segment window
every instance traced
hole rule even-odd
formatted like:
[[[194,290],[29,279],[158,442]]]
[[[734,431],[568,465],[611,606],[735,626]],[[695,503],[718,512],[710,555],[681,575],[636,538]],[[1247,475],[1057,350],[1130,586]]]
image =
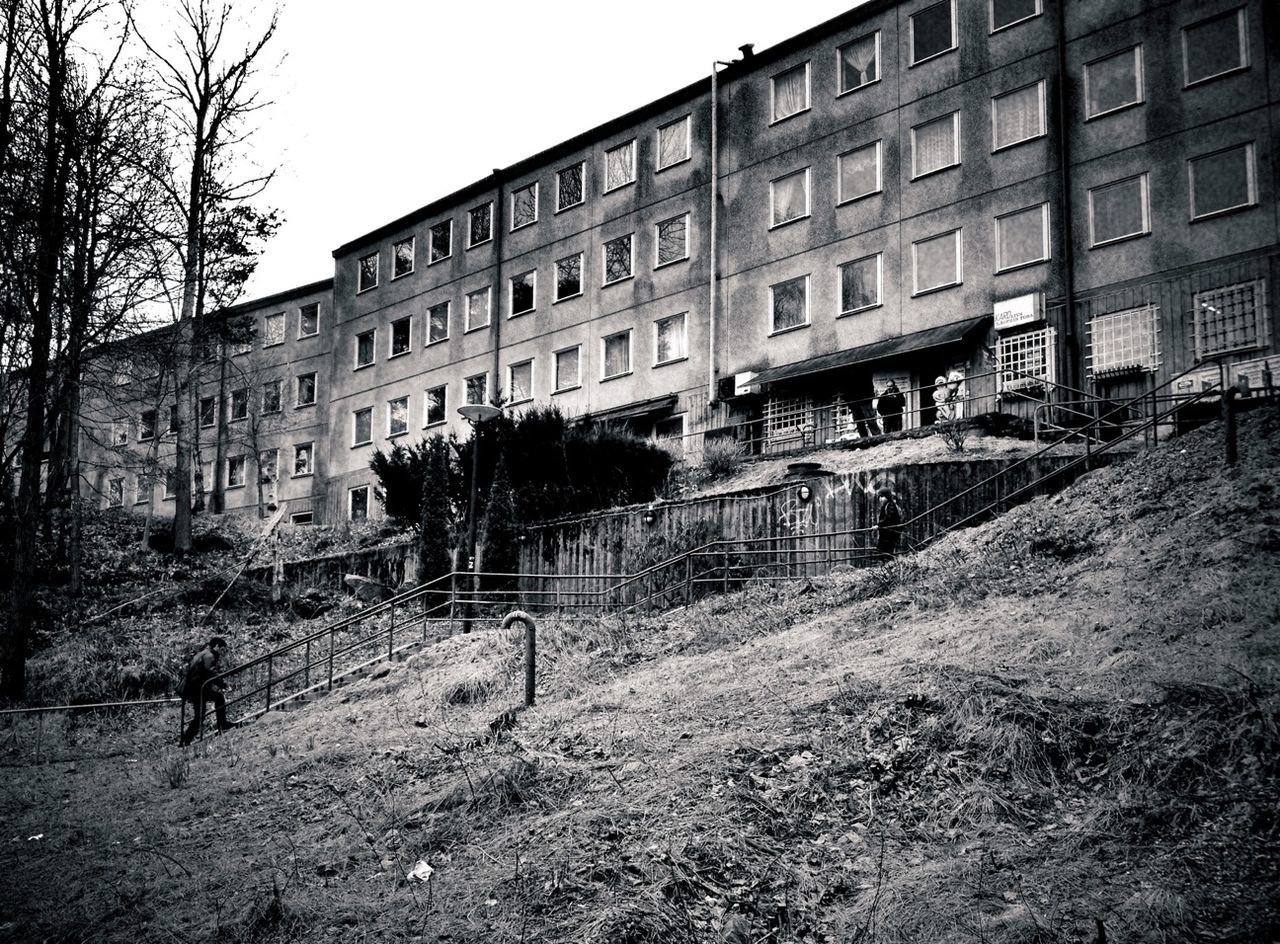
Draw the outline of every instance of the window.
[[[409,396],[404,396],[388,401],[387,416],[387,436],[390,438],[405,434],[408,430],[409,402]]]
[[[993,150],[999,150],[1046,134],[1045,109],[1045,82],[1041,80],[1034,84],[994,97],[992,104]]]
[[[319,306],[317,302],[309,305],[302,306],[299,310],[299,325],[298,334],[299,338],[317,335],[319,331]]]
[[[389,356],[394,357],[409,353],[411,349],[412,317],[407,316],[391,323]]]
[[[1090,320],[1088,324],[1089,338],[1089,366],[1091,374],[1096,378],[1126,374],[1139,370],[1156,371],[1160,365],[1158,333],[1159,329],[1159,309],[1153,305],[1101,315]]]
[[[232,326],[232,331],[234,339],[231,343],[233,357],[248,354],[252,351],[252,326],[243,322]]]
[[[128,425],[126,420],[117,420],[112,422],[111,428],[110,439],[111,445],[114,447],[126,446],[128,442]]]
[[[918,178],[960,163],[959,135],[959,111],[917,126],[912,129],[912,178]]]
[[[511,195],[511,229],[515,230],[536,222],[537,218],[538,192],[538,183],[535,181],[521,188],[514,190]]]
[[[285,341],[285,312],[281,312],[264,316],[263,347],[281,344]]]
[[[375,253],[361,258],[358,264],[358,292],[363,292],[377,287],[379,272],[379,255]]]
[[[656,267],[688,259],[688,231],[689,213],[656,224]]]
[[[877,141],[842,154],[838,158],[838,202],[846,202],[882,191],[881,168],[881,142]]]
[[[809,109],[809,63],[806,62],[772,77],[771,82],[771,122],[777,122]]]
[[[446,220],[433,225],[429,230],[429,265],[449,258],[452,254],[452,220]]]
[[[1189,161],[1191,214],[1194,220],[1235,209],[1254,205],[1257,201],[1252,142],[1194,158]]]
[[[881,254],[877,253],[839,266],[840,288],[840,314],[848,314],[881,305]]]
[[[879,54],[880,32],[876,31],[839,47],[837,53],[839,72],[839,95],[864,87],[879,80]]]
[[[1149,217],[1147,187],[1147,174],[1143,174],[1090,190],[1088,196],[1091,245],[1097,246],[1149,232]]]
[[[227,463],[227,488],[238,488],[245,486],[246,476],[246,460],[244,455],[228,456]]]
[[[997,258],[996,263],[997,272],[1046,261],[1049,257],[1049,207],[1047,203],[997,217],[995,221]]]
[[[1185,27],[1182,32],[1185,85],[1191,85],[1247,67],[1248,61],[1245,9],[1241,7]]]
[[[487,385],[487,374],[480,374],[466,378],[466,404],[471,405],[485,404],[488,400]]]
[[[556,281],[555,300],[560,301],[581,294],[582,290],[582,269],[583,253],[577,254],[557,261],[555,265],[556,273]]]
[[[556,352],[554,364],[555,377],[554,382],[554,388],[557,392],[572,389],[578,387],[580,383],[580,345],[575,347]]]
[[[107,507],[118,508],[123,506],[124,490],[124,477],[116,477],[109,480],[107,484]]]
[[[370,488],[367,484],[349,489],[348,515],[350,521],[363,521],[368,519],[369,511],[369,500]]]
[[[536,309],[536,270],[532,270],[510,278],[510,315],[514,316]]]
[[[955,32],[954,0],[946,0],[925,8],[912,15],[910,19],[911,64],[916,64],[953,49],[957,43]]]
[[[1141,46],[1131,48],[1088,63],[1084,68],[1086,118],[1093,118],[1143,101],[1142,65]]]
[[[409,237],[393,244],[392,248],[393,260],[393,280],[412,273],[415,268],[415,237]]]
[[[1041,5],[1041,0],[991,0],[991,28],[993,32],[1026,20],[1038,15],[1042,12]]]
[[[316,372],[309,372],[296,376],[296,393],[295,402],[298,407],[310,406],[316,404]]]
[[[267,449],[259,452],[258,459],[259,480],[264,484],[278,480],[278,449]]]
[[[1196,358],[1201,359],[1229,352],[1261,347],[1266,338],[1264,316],[1266,301],[1264,280],[1257,280],[1199,292],[1193,296],[1194,328]]]
[[[685,359],[687,355],[686,335],[687,313],[681,313],[655,321],[655,331],[654,362],[656,366]]]
[[[369,443],[372,438],[372,408],[364,408],[353,412],[353,445],[357,446]]]
[[[424,426],[428,427],[445,423],[447,419],[447,386],[443,385],[428,389],[425,393],[424,404]]]
[[[634,182],[636,178],[635,155],[635,139],[605,151],[605,173],[604,190],[607,192]]]
[[[309,443],[295,445],[294,449],[293,472],[294,477],[308,476],[313,474],[314,460],[314,443]]]
[[[771,182],[771,226],[778,226],[809,215],[809,169],[805,168]]]
[[[217,408],[217,401],[216,397],[202,397],[199,401],[199,426],[202,428],[211,428],[216,424]]]
[[[609,379],[627,374],[631,372],[630,354],[631,330],[627,330],[604,338],[602,342],[603,355],[602,372],[602,379]]]
[[[490,318],[490,288],[486,287],[467,294],[466,301],[467,306],[466,313],[466,330],[469,331],[488,326]]]
[[[531,400],[533,396],[533,361],[529,360],[509,366],[508,383],[510,403],[519,403]]]
[[[176,498],[177,485],[176,470],[166,470],[163,477],[162,498],[165,500],[172,500]],[[140,493],[139,500],[145,500],[145,494],[142,489],[143,482],[139,479]]]
[[[1004,392],[1051,384],[1056,381],[1055,356],[1055,345],[1056,331],[1051,327],[1009,335],[999,335],[996,353],[998,377],[998,391]]]
[[[474,208],[469,211],[469,223],[468,246],[473,247],[490,240],[492,236],[492,202]]]
[[[276,379],[265,382],[262,386],[262,414],[268,414],[280,412],[282,408],[282,385],[280,380]]]
[[[959,229],[916,242],[912,244],[914,283],[913,294],[920,294],[939,288],[960,284],[962,279],[961,256],[961,233]]]
[[[811,398],[806,395],[787,397],[770,396],[766,401],[764,411],[765,436],[767,440],[791,439],[798,436],[803,436],[805,427],[813,427],[813,408]]]
[[[428,333],[427,344],[434,344],[448,339],[449,333],[450,310],[451,306],[450,301],[445,301],[431,307],[428,311]]]
[[[660,171],[685,161],[690,158],[690,119],[687,115],[659,127],[657,131],[656,170]]]
[[[558,172],[557,177],[557,212],[570,208],[584,202],[584,163],[580,162]]]
[[[139,422],[138,439],[142,441],[150,440],[156,437],[157,421],[157,411],[153,409],[141,411]]]
[[[230,419],[234,421],[243,420],[247,418],[248,414],[248,388],[241,388],[232,391],[230,402]]]
[[[633,233],[606,242],[603,247],[604,271],[604,284],[608,285],[632,276],[632,247]]]
[[[355,339],[355,368],[365,367],[374,363],[375,351],[376,329],[370,329],[357,335]]]
[[[179,421],[178,414],[178,407],[174,405],[167,406],[167,414],[166,435],[176,435],[178,431],[178,425]]]
[[[776,333],[805,325],[809,322],[808,301],[808,285],[809,277],[806,275],[770,286],[771,317],[772,321],[771,332]]]
[[[290,518],[290,524],[295,525],[312,525],[314,518],[314,513],[309,512],[299,512],[291,513]]]

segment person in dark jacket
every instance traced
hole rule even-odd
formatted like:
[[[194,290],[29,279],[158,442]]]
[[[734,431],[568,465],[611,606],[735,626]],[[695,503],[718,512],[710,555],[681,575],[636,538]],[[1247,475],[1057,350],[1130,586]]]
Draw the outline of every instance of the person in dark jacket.
[[[903,522],[900,510],[892,493],[886,491],[881,496],[877,521],[877,550],[881,559],[888,560],[893,558],[903,530]]]
[[[184,731],[181,740],[183,746],[190,744],[200,733],[207,704],[211,702],[214,707],[218,731],[224,731],[234,726],[227,721],[225,697],[221,680],[211,681],[223,671],[222,659],[227,649],[227,642],[223,637],[213,636],[208,643],[192,660],[187,669],[180,693],[183,699],[193,706],[194,716]]]
[[[902,430],[903,414],[905,407],[905,399],[895,382],[891,380],[877,399],[876,410],[880,416],[882,429],[886,433],[898,432]]]

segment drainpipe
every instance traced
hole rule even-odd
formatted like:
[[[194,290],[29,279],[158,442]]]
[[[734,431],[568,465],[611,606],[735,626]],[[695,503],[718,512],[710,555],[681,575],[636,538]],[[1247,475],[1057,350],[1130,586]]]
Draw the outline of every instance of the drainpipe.
[[[1078,358],[1074,305],[1074,220],[1072,198],[1072,181],[1069,149],[1070,143],[1067,108],[1068,76],[1066,66],[1065,3],[1056,3],[1057,11],[1057,44],[1058,88],[1056,98],[1056,118],[1059,143],[1058,152],[1059,172],[1062,190],[1063,274],[1066,309],[1063,321],[1065,372],[1073,384],[1083,387],[1083,378],[1076,374]]]
[[[716,357],[717,335],[717,293],[718,271],[717,249],[718,155],[718,67],[723,63],[714,60],[711,72],[711,101],[710,156],[710,228],[709,247],[710,255],[709,278],[708,359],[708,406],[713,409],[717,402],[717,368]]]
[[[493,171],[494,185],[496,190],[495,205],[492,222],[493,227],[495,276],[490,315],[493,341],[492,362],[493,379],[488,392],[490,404],[496,403],[496,394],[500,384],[500,357],[502,330],[501,280],[502,264],[503,237],[505,229],[504,221],[503,170],[496,167]]]

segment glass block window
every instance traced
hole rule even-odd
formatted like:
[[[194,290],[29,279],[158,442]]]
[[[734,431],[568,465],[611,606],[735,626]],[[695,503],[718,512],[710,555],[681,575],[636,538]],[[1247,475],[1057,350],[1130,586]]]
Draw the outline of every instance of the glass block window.
[[[296,376],[296,405],[300,407],[314,405],[316,401],[316,372],[309,372]]]
[[[962,280],[961,231],[956,230],[912,243],[913,273],[914,283],[913,294],[919,294],[936,289],[959,284]]]
[[[557,211],[561,211],[577,205],[583,203],[585,199],[584,190],[584,163],[580,162],[557,172]]]
[[[1257,199],[1252,142],[1191,159],[1189,166],[1192,219],[1197,219],[1234,209],[1251,206],[1257,203]]]
[[[314,466],[314,443],[303,443],[294,446],[293,476],[304,476],[313,474]]]
[[[1248,62],[1246,10],[1242,7],[1209,18],[1183,28],[1182,37],[1185,83],[1191,85],[1246,67]]]
[[[776,122],[809,109],[809,63],[805,62],[773,77],[771,81],[771,121]]]
[[[656,266],[662,266],[670,263],[688,259],[688,230],[689,216],[687,213],[659,223],[655,226]]]
[[[631,371],[631,331],[627,330],[604,338],[602,342],[603,359],[602,368],[602,379],[608,379],[626,374]]]
[[[393,263],[393,279],[413,273],[415,266],[415,237],[410,237],[394,243],[392,247]]]
[[[487,385],[487,374],[480,374],[466,378],[465,396],[467,405],[480,405],[488,402]]]
[[[1056,382],[1055,353],[1056,331],[1052,328],[1044,328],[1011,335],[998,336],[996,353],[999,391],[1014,391]]]
[[[466,300],[466,315],[467,323],[466,330],[469,331],[488,326],[490,319],[490,287],[485,288],[468,293]]]
[[[954,0],[946,0],[925,8],[912,15],[910,21],[911,59],[913,65],[948,51],[956,46]]]
[[[353,445],[360,445],[369,443],[372,438],[372,419],[373,409],[369,407],[353,411]]]
[[[840,314],[846,314],[881,305],[881,254],[877,253],[839,266],[840,286]]]
[[[281,344],[285,341],[285,313],[281,312],[264,316],[263,347]]]
[[[447,300],[428,308],[428,333],[427,344],[433,344],[448,339],[451,303]]]
[[[809,215],[809,167],[771,181],[771,226],[777,226]]]
[[[1159,342],[1159,309],[1154,305],[1101,315],[1090,320],[1088,324],[1089,338],[1088,364],[1091,374],[1097,378],[1127,373],[1137,370],[1156,371],[1161,364]]]
[[[634,182],[636,178],[635,151],[635,139],[605,151],[605,166],[604,189],[607,192]]]
[[[282,408],[282,383],[278,378],[265,382],[262,386],[262,414],[268,414],[280,412]]]
[[[671,316],[655,321],[655,350],[654,360],[655,366],[684,359],[687,355],[686,331],[687,312]]]
[[[248,414],[248,407],[249,397],[247,388],[241,388],[232,391],[230,401],[230,419],[234,421],[247,419]]]
[[[555,354],[555,375],[554,382],[556,391],[568,390],[580,385],[580,347],[575,347],[560,351]]]
[[[487,203],[469,210],[469,223],[468,246],[472,247],[490,240],[492,236],[492,203]]]
[[[632,262],[633,254],[632,250],[633,234],[629,234],[604,243],[603,251],[604,284],[608,285],[629,277],[633,274]]]
[[[959,112],[957,111],[914,127],[911,132],[912,150],[912,177],[917,178],[960,163],[959,136]]]
[[[882,191],[881,164],[881,142],[877,141],[842,154],[838,158],[838,201],[843,202],[857,199]]]
[[[425,392],[424,405],[424,426],[432,426],[442,424],[447,421],[447,385],[441,385],[429,389]]]
[[[808,285],[809,277],[806,275],[770,286],[771,331],[775,333],[807,324],[809,320],[808,301]]]
[[[388,401],[387,410],[387,436],[391,438],[408,432],[409,396],[396,398]]]
[[[997,272],[1048,260],[1049,256],[1049,207],[1047,203],[997,217],[995,221],[997,258]]]
[[[316,335],[319,331],[319,306],[317,302],[309,305],[302,306],[299,310],[299,325],[298,336],[302,338]]]
[[[106,494],[107,507],[118,508],[123,506],[124,490],[124,477],[115,477],[108,480]]]
[[[877,81],[880,77],[879,55],[880,31],[856,39],[839,47],[837,51],[839,70],[839,93],[843,94]]]
[[[1041,80],[1034,84],[994,97],[992,103],[993,149],[999,150],[1046,134],[1045,83]]]
[[[244,487],[246,480],[246,457],[241,455],[227,457],[227,488]]]
[[[536,181],[511,192],[511,229],[515,230],[535,223],[537,219],[538,197],[538,184]]]
[[[375,356],[376,329],[370,329],[357,335],[355,339],[355,354],[354,367],[358,368],[370,365],[374,362]]]
[[[450,257],[452,253],[452,220],[445,220],[436,224],[429,229],[429,263],[434,263]]]
[[[1088,63],[1084,68],[1086,118],[1093,118],[1143,101],[1143,86],[1141,46],[1136,46]]]
[[[536,270],[532,270],[510,278],[510,315],[514,316],[534,310],[536,303]]]
[[[992,23],[991,28],[993,32],[1039,15],[1042,11],[1041,0],[991,0],[991,15]]]
[[[582,290],[582,272],[583,254],[579,253],[557,261],[555,265],[556,278],[555,295],[555,300],[560,301],[581,294]]]
[[[657,131],[656,170],[662,170],[687,160],[690,156],[690,116],[685,116],[659,127]]]
[[[377,287],[379,271],[379,255],[375,253],[361,258],[358,263],[358,291],[363,292]]]
[[[518,403],[533,400],[533,361],[529,360],[516,364],[510,365],[508,379],[509,394],[511,403]]]
[[[773,440],[790,438],[801,433],[805,427],[813,427],[813,406],[811,398],[806,395],[786,397],[771,396],[766,400],[764,412],[764,429],[766,440]]]
[[[1266,299],[1265,282],[1260,279],[1195,293],[1193,297],[1193,321],[1196,357],[1200,359],[1234,351],[1246,350],[1261,347],[1266,341]]]
[[[355,521],[367,520],[369,515],[369,506],[370,488],[367,484],[349,489],[349,500],[348,515],[350,520]]]
[[[1096,246],[1150,232],[1148,199],[1147,174],[1143,174],[1089,190],[1088,195],[1091,245]]]
[[[390,345],[389,356],[394,357],[409,353],[412,346],[412,316],[407,316],[391,323],[390,330]]]

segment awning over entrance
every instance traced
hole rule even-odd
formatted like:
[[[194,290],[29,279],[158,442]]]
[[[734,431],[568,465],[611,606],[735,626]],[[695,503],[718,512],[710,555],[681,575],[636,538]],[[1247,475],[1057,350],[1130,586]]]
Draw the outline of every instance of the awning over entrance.
[[[975,318],[880,341],[854,348],[824,354],[802,361],[764,369],[751,380],[752,385],[763,385],[865,363],[885,360],[902,355],[920,352],[966,341],[990,323],[990,315]]]
[[[590,413],[588,417],[583,417],[598,422],[606,422],[643,417],[657,414],[668,411],[675,406],[678,396],[673,393],[605,410]]]

